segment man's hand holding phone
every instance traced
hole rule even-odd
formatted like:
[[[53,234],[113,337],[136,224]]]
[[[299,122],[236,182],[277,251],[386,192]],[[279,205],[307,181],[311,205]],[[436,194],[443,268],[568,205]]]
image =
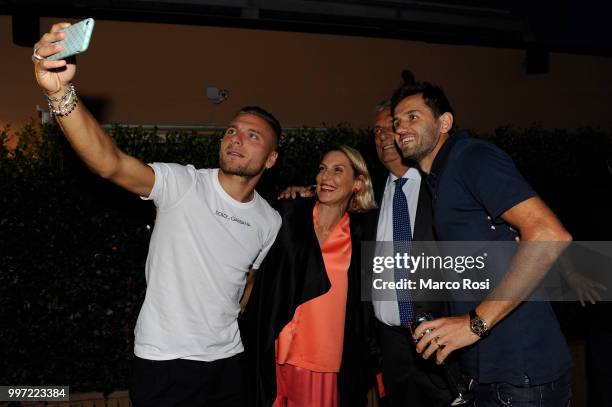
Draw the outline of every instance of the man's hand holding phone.
[[[66,22],[62,22],[53,25],[50,31],[42,36],[39,42],[35,43],[32,59],[34,63],[34,69],[37,82],[39,86],[48,97],[57,97],[62,95],[66,92],[68,85],[74,77],[76,72],[76,65],[73,63],[68,63],[66,59],[60,60],[47,60],[46,58],[56,54],[64,49],[64,45],[56,43],[65,39],[67,34],[59,31],[72,25]]]

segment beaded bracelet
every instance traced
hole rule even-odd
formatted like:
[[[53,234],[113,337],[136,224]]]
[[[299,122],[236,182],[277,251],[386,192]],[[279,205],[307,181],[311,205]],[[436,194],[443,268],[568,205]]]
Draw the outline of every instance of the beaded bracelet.
[[[78,101],[74,86],[71,82],[65,94],[58,98],[48,97],[50,96],[46,95],[50,112],[56,116],[65,117],[69,115],[75,108]]]

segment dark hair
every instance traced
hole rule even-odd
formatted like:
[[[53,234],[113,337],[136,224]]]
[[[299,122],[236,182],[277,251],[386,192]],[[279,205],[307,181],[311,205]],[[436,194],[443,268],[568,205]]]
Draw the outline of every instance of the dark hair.
[[[276,117],[264,109],[258,106],[246,106],[239,110],[238,114],[249,114],[257,116],[262,119],[273,129],[274,136],[274,149],[276,149],[280,137],[282,133],[282,128],[280,123]]]
[[[408,70],[403,70],[402,75],[404,82],[400,88],[396,90],[391,98],[391,111],[393,115],[398,104],[404,99],[410,96],[421,94],[425,104],[430,108],[433,114],[436,119],[447,112],[455,114],[443,90],[438,86],[428,82],[416,81],[412,72]]]

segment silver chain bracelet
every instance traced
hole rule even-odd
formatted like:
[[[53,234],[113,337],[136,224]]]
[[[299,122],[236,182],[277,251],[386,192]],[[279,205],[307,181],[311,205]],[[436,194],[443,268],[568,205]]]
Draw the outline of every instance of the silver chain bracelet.
[[[45,95],[47,99],[50,112],[56,116],[65,117],[69,115],[75,108],[77,104],[78,100],[76,94],[74,85],[71,82],[65,94],[58,98],[49,97],[48,95]]]

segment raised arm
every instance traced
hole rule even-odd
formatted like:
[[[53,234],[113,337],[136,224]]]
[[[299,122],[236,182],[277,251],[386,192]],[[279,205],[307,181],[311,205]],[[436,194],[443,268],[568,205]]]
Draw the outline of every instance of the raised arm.
[[[148,196],[153,188],[155,177],[153,170],[137,159],[122,152],[82,103],[76,103],[72,109],[70,86],[76,72],[76,65],[65,60],[49,61],[43,59],[62,50],[62,46],[53,43],[65,38],[66,34],[58,31],[71,25],[68,23],[57,23],[35,44],[33,58],[35,75],[38,85],[46,96],[51,99],[53,105],[57,106],[64,102],[67,108],[63,110],[64,115],[56,115],[56,119],[66,137],[73,148],[89,168],[95,173],[134,193],[144,196]]]

